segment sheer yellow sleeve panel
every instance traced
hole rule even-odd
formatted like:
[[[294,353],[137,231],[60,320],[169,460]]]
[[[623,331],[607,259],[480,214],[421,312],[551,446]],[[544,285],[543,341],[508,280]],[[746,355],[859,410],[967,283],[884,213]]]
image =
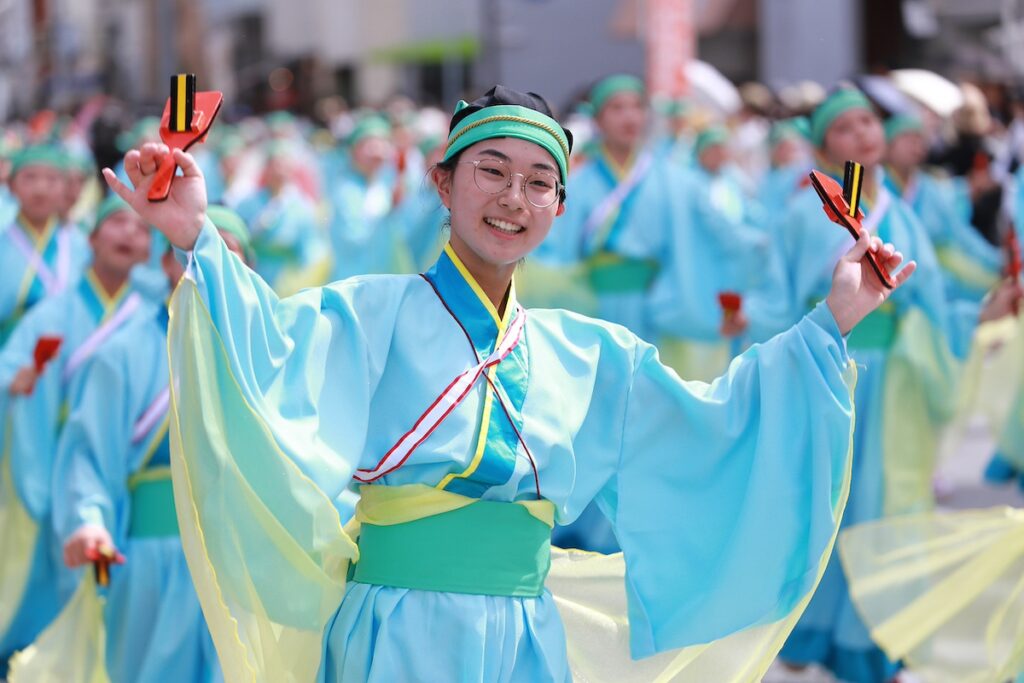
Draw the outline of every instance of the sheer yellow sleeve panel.
[[[4,451],[0,455],[0,547],[3,551],[0,555],[0,633],[6,633],[21,604],[24,590],[31,570],[38,531],[38,526],[24,507],[15,490],[11,472],[9,443],[11,432],[9,428],[4,431],[7,443],[3,444]]]
[[[920,309],[914,308],[901,318],[898,336],[887,368],[883,393],[883,412],[892,419],[884,419],[883,449],[884,489],[884,511],[887,516],[928,511],[933,505],[932,481],[939,449],[938,435],[942,425],[949,421],[955,412],[956,387],[961,371],[960,364],[947,346],[944,336],[938,332]]]
[[[9,683],[111,683],[105,664],[106,652],[106,636],[103,616],[104,600],[98,595],[91,571],[87,571],[75,594],[54,622],[41,633],[34,644],[14,656],[10,662]]]
[[[1003,683],[1024,670],[1024,510],[1003,508],[952,513],[915,515],[860,525],[842,533],[840,553],[855,604],[875,640],[892,660],[903,660],[928,683]]]
[[[995,439],[1004,434],[1011,419],[1018,420],[1022,419],[1016,411],[1024,409],[1024,315],[1015,318],[1010,317],[982,324],[977,328],[959,387],[956,415],[943,436],[941,459],[946,460],[955,455],[961,448],[970,425],[976,418],[980,418],[990,436]],[[1004,456],[1013,454],[1013,449],[1006,449]],[[1024,468],[1024,458],[1016,464]]]
[[[314,681],[321,663],[323,631],[341,602],[348,564],[358,549],[342,530],[338,512],[328,498],[281,451],[269,429],[245,401],[233,377],[220,340],[192,281],[185,279],[175,292],[169,334],[172,399],[172,474],[182,543],[196,588],[227,681]]]

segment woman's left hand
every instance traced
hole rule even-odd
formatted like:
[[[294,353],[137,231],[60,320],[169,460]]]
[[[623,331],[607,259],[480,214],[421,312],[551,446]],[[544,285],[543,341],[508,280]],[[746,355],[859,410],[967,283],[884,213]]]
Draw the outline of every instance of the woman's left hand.
[[[843,336],[847,335],[860,321],[877,308],[898,288],[904,284],[916,269],[916,263],[912,260],[892,278],[896,287],[892,290],[884,287],[865,257],[869,251],[875,254],[881,266],[892,274],[901,264],[904,256],[891,244],[884,244],[881,240],[863,231],[856,243],[839,261],[833,273],[831,290],[826,300]]]

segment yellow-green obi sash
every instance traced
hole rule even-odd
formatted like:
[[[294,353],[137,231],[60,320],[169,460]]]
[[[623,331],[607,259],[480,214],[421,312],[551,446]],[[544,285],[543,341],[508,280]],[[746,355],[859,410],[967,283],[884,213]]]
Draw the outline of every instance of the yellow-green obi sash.
[[[652,260],[627,258],[611,252],[599,251],[586,260],[588,279],[593,290],[598,293],[613,294],[617,293],[644,292],[649,288],[658,271],[658,263]]]
[[[886,350],[892,347],[896,338],[898,326],[898,318],[894,304],[887,300],[877,309],[864,318],[851,332],[847,341],[847,347],[851,350]]]
[[[129,479],[131,502],[129,537],[136,538],[159,538],[180,536],[174,501],[170,467],[155,467],[139,471]]]
[[[514,597],[537,597],[541,595],[551,563],[550,539],[554,507],[549,501],[502,502],[480,500],[422,486],[363,486],[356,517],[359,522],[359,561],[352,566],[351,580],[360,583],[430,591]],[[425,504],[428,514],[414,519],[408,517],[425,512],[417,503]],[[394,510],[404,508],[409,509],[409,515],[395,515]]]

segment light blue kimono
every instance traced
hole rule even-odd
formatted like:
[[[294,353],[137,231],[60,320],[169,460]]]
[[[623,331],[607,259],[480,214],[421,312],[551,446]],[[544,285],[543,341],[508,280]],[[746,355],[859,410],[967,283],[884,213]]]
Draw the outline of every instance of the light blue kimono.
[[[738,168],[728,167],[716,174],[710,173],[698,163],[693,170],[699,184],[704,186],[712,205],[734,223],[756,227],[764,224],[764,213],[758,197],[749,197],[744,188]]]
[[[329,227],[329,235],[334,261],[331,279],[341,279],[357,275],[402,272],[404,259],[403,245],[392,218],[394,174],[385,169],[369,182],[355,170],[345,173],[330,189],[331,217]]]
[[[0,185],[0,227],[0,231],[5,230],[10,223],[14,221],[18,211],[18,203],[7,185]]]
[[[810,589],[834,528],[833,506],[843,495],[852,416],[846,348],[828,308],[822,305],[784,334],[743,354],[714,384],[686,383],[659,362],[656,350],[625,328],[558,310],[526,310],[525,336],[493,373],[508,413],[481,381],[400,467],[374,482],[387,486],[424,484],[491,501],[531,500],[540,495],[554,504],[557,522],[570,522],[595,499],[612,522],[625,556],[633,656],[638,657],[712,639],[783,614]],[[518,305],[513,291],[501,318],[448,247],[426,276],[358,277],[281,300],[228,251],[208,222],[187,260],[189,277],[219,339],[230,340],[223,361],[250,409],[273,434],[275,452],[291,460],[346,517],[348,486],[357,468],[371,470],[455,377],[490,353]],[[320,681],[570,681],[564,634],[551,593],[528,599],[412,590],[350,582],[327,632]],[[190,477],[204,468],[215,474],[224,454],[188,453]],[[228,526],[246,521],[215,516],[198,524]],[[536,464],[535,474],[512,425],[516,425]],[[183,387],[205,379],[186,373],[178,378]],[[207,548],[209,558],[221,557],[222,549]],[[203,425],[186,423],[186,433]]]
[[[889,207],[875,233],[884,240],[892,243],[909,259],[917,260],[917,272],[884,306],[887,310],[872,314],[897,325],[888,332],[896,337],[881,341],[863,336],[873,321],[865,321],[849,338],[850,353],[860,369],[856,390],[857,418],[854,439],[854,466],[851,494],[843,526],[876,519],[884,513],[886,483],[883,450],[887,419],[907,419],[883,413],[885,380],[907,316],[913,308],[924,314],[934,332],[933,341],[962,355],[968,350],[978,309],[959,313],[948,306],[944,288],[944,278],[926,230],[903,201],[892,195]],[[817,592],[780,656],[792,662],[817,662],[827,667],[840,679],[854,683],[874,683],[888,679],[895,669],[873,643],[850,601],[839,559],[834,555]],[[854,243],[847,232],[827,219],[816,191],[807,187],[793,201],[785,219],[779,227],[788,278],[790,321],[798,318],[828,294],[835,263]],[[944,402],[954,391],[947,383],[933,399]],[[930,492],[931,471],[921,473]],[[870,218],[872,207],[864,205]]]
[[[567,188],[566,212],[553,226],[548,236],[531,258],[546,265],[563,266],[590,263],[590,285],[598,301],[597,314],[601,319],[623,325],[643,339],[652,340],[654,333],[646,314],[645,306],[650,287],[665,258],[668,240],[675,224],[687,219],[686,193],[679,191],[682,170],[655,151],[641,152],[637,163],[649,154],[653,155],[647,170],[617,208],[599,225],[588,225],[595,210],[631,171],[618,169],[603,151],[570,174]]]
[[[73,285],[79,278],[91,256],[86,237],[78,231],[57,227],[56,222],[39,235],[16,220],[0,233],[0,346],[8,338],[22,316],[45,296],[58,293],[55,289],[48,286],[35,270],[22,252],[15,245],[12,234],[17,231],[41,257],[46,266],[67,285]],[[66,273],[58,266],[60,247],[62,240],[68,252]]]
[[[434,185],[425,180],[418,185],[413,186],[403,199],[393,217],[397,224],[396,228],[408,251],[415,272],[423,272],[435,261],[446,239],[444,227],[448,212],[441,202]]]
[[[798,193],[801,188],[806,186],[805,182],[811,169],[806,163],[798,163],[782,166],[771,167],[758,184],[757,202],[764,208],[760,216],[761,222],[760,227],[772,233],[779,220],[783,217],[790,202]]]
[[[54,523],[57,536],[64,542],[84,523],[106,527],[116,547],[127,557],[124,565],[113,567],[104,612],[106,631],[106,666],[112,683],[163,683],[167,681],[205,682],[220,680],[220,670],[177,535],[173,499],[170,494],[168,414],[156,408],[168,385],[166,342],[167,311],[162,307],[148,307],[111,338],[83,371],[82,390],[73,405],[59,445],[54,480]],[[146,499],[139,492],[155,484],[159,488]],[[165,506],[153,510],[153,499]],[[144,423],[147,412],[156,417]]]
[[[951,182],[919,171],[901,191],[893,174],[886,174],[886,184],[892,193],[901,196],[912,209],[928,232],[945,275],[948,298],[952,300],[964,299],[978,303],[999,280],[1003,264],[1003,256],[999,249],[990,243],[968,222],[963,220],[956,208],[955,190]]]
[[[70,596],[61,590],[73,585],[73,578],[63,565],[61,545],[51,534],[51,481],[54,471],[54,459],[68,404],[82,391],[80,366],[72,373],[69,364],[76,351],[105,322],[117,319],[119,308],[127,303],[131,295],[127,286],[112,298],[107,295],[88,270],[75,286],[43,301],[22,319],[0,354],[0,389],[6,397],[11,382],[18,369],[33,364],[33,352],[40,336],[56,336],[63,339],[58,355],[47,364],[31,395],[10,397],[0,430],[0,438],[5,446],[1,457],[7,459],[17,500],[9,503],[21,505],[38,526],[33,561],[18,612],[5,633],[0,634],[0,656],[7,657],[14,651],[30,644],[36,636],[56,615],[63,601]]]
[[[275,198],[265,189],[261,189],[242,200],[236,208],[250,230],[251,242],[255,257],[255,270],[269,283],[276,285],[281,274],[288,268],[301,269],[307,267],[317,259],[325,245],[321,242],[313,204],[294,187],[287,187]]]
[[[746,222],[746,214],[742,204],[730,208],[716,201],[711,187],[719,182],[732,185],[725,177],[711,178],[704,170],[696,169],[679,177],[676,187],[680,200],[680,211],[688,211],[672,223],[665,262],[646,302],[647,314],[666,362],[674,367],[684,379],[710,379],[723,373],[729,360],[740,351],[740,340],[725,340],[720,333],[724,313],[718,298],[719,293],[734,292],[746,297],[758,289],[771,285],[766,280],[779,276],[772,266],[772,245],[769,237]],[[748,318],[757,319],[763,309],[743,306]],[[773,329],[773,333],[785,329],[784,325]]]

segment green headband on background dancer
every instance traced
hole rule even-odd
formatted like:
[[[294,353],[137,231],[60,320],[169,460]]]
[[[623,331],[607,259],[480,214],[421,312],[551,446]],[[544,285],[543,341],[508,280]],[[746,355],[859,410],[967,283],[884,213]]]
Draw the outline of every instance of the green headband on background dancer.
[[[615,74],[604,78],[597,82],[590,91],[589,101],[595,116],[611,97],[623,93],[635,93],[642,98],[646,96],[646,91],[643,82],[636,76],[625,74]]]
[[[898,136],[909,133],[925,134],[923,121],[917,116],[906,114],[898,114],[891,117],[885,122],[884,126],[886,137],[886,141],[890,142]]]
[[[558,165],[562,184],[567,182],[570,155],[572,147],[572,135],[553,118],[550,108],[542,97],[533,93],[521,93],[499,85],[491,89],[482,97],[470,103],[461,100],[457,105],[451,121],[448,141],[443,160],[448,161],[473,144],[487,139],[507,137],[522,139],[536,144],[550,153]]]
[[[838,117],[849,111],[857,109],[865,109],[869,111],[874,111],[870,101],[862,92],[853,88],[844,88],[836,91],[827,97],[814,111],[811,116],[811,134],[810,139],[817,148],[822,148],[827,130]]]

